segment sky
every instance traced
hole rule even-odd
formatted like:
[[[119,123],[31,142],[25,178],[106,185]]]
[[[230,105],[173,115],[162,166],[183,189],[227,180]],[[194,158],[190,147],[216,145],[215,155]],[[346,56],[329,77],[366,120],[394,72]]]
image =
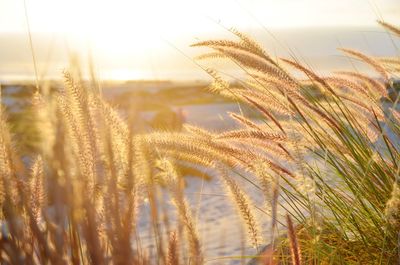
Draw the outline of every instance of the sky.
[[[15,72],[20,67],[22,72],[30,72],[31,68],[27,63],[30,57],[29,43],[27,41],[28,21],[35,50],[39,63],[46,63],[42,70],[53,67],[52,64],[65,64],[65,53],[76,52],[80,54],[91,54],[100,70],[108,67],[108,72],[115,70],[114,78],[140,78],[140,68],[154,71],[154,76],[168,68],[164,60],[169,60],[170,67],[178,67],[181,63],[173,58],[182,52],[186,53],[189,44],[208,36],[227,37],[225,27],[234,27],[246,32],[254,33],[258,37],[261,28],[266,28],[273,31],[309,31],[316,28],[361,27],[373,27],[379,18],[400,26],[400,0],[200,0],[36,0],[22,0],[0,0],[0,39],[3,43],[0,47],[0,75],[8,68]],[[135,69],[135,74],[128,68]]]
[[[118,31],[127,31],[141,33],[145,31],[158,29],[173,34],[179,34],[191,31],[208,31],[213,29],[212,23],[207,23],[207,19],[211,19],[235,26],[252,26],[253,22],[249,17],[249,13],[263,24],[271,28],[294,27],[353,25],[371,25],[381,15],[384,19],[399,21],[400,4],[398,0],[260,0],[146,0],[140,1],[136,0],[25,0],[32,32],[59,32],[81,34],[89,33],[93,35],[114,33]],[[0,32],[26,32],[26,25],[24,9],[24,0],[0,0]]]

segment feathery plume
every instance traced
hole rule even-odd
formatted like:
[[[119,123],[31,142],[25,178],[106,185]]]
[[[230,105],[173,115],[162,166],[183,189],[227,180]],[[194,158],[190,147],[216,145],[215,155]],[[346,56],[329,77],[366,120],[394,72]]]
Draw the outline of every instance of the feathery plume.
[[[386,204],[384,212],[386,217],[387,222],[391,225],[398,231],[400,228],[400,189],[399,185],[396,181],[393,186],[393,189],[390,197]]]
[[[399,36],[400,36],[400,28],[397,27],[384,21],[378,20],[377,22],[383,26],[385,28]]]
[[[232,138],[237,139],[246,138],[255,139],[266,140],[277,142],[281,142],[286,140],[287,139],[284,135],[277,133],[266,132],[265,130],[261,131],[260,130],[246,129],[240,129],[238,130],[234,130],[218,134],[216,138],[217,139],[227,139]]]
[[[31,198],[30,199],[30,203],[33,216],[37,223],[40,221],[42,208],[43,209],[45,197],[44,188],[44,184],[43,177],[44,179],[43,170],[43,163],[42,159],[39,155],[35,160],[31,168],[31,177],[29,185],[30,189]]]
[[[377,99],[382,96],[387,97],[388,95],[387,90],[384,84],[378,80],[376,80],[364,74],[359,73],[355,72],[339,71],[338,74],[344,76],[353,77],[361,81],[363,81],[369,84],[374,95],[377,95]]]
[[[340,48],[339,50],[343,51],[345,53],[361,60],[373,67],[384,79],[387,83],[389,80],[389,76],[384,67],[376,60],[371,57],[364,54],[360,52],[350,49]]]
[[[233,119],[237,121],[241,124],[249,128],[256,130],[261,130],[261,128],[256,124],[250,120],[243,116],[235,113],[229,112],[228,111],[229,116],[233,118]]]
[[[179,257],[177,237],[176,232],[171,232],[169,236],[168,253],[167,265],[179,265]]]
[[[163,174],[167,182],[169,188],[171,192],[172,200],[174,204],[178,211],[179,217],[184,224],[189,242],[191,257],[193,264],[199,265],[203,263],[203,259],[200,242],[196,227],[195,222],[190,213],[189,206],[183,195],[182,189],[179,180],[180,177],[177,170],[173,164],[167,159],[163,158],[158,161],[158,167],[163,170]]]
[[[222,172],[222,178],[226,187],[228,192],[233,200],[235,205],[236,205],[239,213],[246,225],[248,232],[250,238],[253,245],[257,250],[261,243],[260,229],[255,217],[253,213],[252,204],[250,200],[244,192],[238,186],[235,181],[226,175],[226,173]]]
[[[251,104],[255,107],[264,115],[268,118],[272,120],[275,125],[284,133],[285,133],[285,131],[280,123],[267,109],[262,107],[259,103],[247,97],[245,97],[250,104]]]

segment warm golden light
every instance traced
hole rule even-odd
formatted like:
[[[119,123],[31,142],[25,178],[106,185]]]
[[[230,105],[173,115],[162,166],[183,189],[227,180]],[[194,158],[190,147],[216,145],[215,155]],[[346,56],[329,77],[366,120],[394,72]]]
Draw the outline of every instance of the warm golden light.
[[[400,264],[399,232],[400,228],[400,0],[0,0],[0,264],[166,265],[275,264]]]
[[[106,68],[115,73],[124,68],[125,75],[106,73],[105,76],[123,76],[127,78],[137,78],[136,74],[125,74],[136,72],[148,72],[144,76],[154,77],[178,68],[185,70],[196,67],[181,54],[191,58],[193,54],[188,45],[200,39],[229,35],[224,28],[234,27],[266,42],[273,49],[281,49],[282,45],[274,46],[274,39],[267,39],[268,35],[265,29],[276,32],[300,28],[305,29],[333,27],[368,27],[375,24],[376,19],[384,18],[395,23],[400,19],[395,15],[400,12],[400,8],[396,0],[372,1],[357,0],[351,1],[339,0],[327,0],[323,1],[313,0],[253,0],[249,1],[213,0],[148,0],[142,1],[116,0],[112,1],[108,0],[25,0],[28,19],[37,55],[39,69],[55,69],[45,65],[50,63],[59,69],[66,65],[68,55],[63,56],[59,54],[79,53],[84,59],[89,51],[98,68],[108,72]],[[17,70],[32,73],[29,47],[27,43],[27,23],[24,10],[24,0],[2,0],[0,4],[0,32],[7,43],[13,42],[10,37],[3,34],[19,34],[19,43],[18,55],[12,55],[18,51],[4,47],[8,54],[3,60],[3,64],[0,68],[0,74],[12,74]],[[303,37],[302,41],[291,39],[287,42],[305,46]],[[314,48],[307,48],[301,52],[307,55],[310,50],[313,54]]]

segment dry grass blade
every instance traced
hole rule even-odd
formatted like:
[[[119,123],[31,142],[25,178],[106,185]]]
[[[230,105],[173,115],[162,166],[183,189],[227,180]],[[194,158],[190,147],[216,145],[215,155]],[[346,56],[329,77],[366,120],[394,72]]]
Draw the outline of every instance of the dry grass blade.
[[[400,112],[395,109],[390,108],[392,109],[389,110],[393,117],[395,119],[398,124],[400,124]]]
[[[302,264],[301,257],[301,253],[299,244],[294,226],[291,218],[289,214],[287,214],[286,217],[288,232],[288,236],[290,243],[290,250],[292,259],[292,263],[295,265],[300,265]]]

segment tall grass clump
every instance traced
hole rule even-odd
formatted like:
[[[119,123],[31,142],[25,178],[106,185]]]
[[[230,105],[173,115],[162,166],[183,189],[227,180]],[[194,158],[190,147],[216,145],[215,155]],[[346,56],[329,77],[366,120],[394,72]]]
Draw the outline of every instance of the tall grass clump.
[[[203,258],[195,224],[183,193],[182,179],[179,175],[179,171],[184,169],[193,173],[195,169],[187,165],[183,167],[177,161],[175,166],[155,148],[150,148],[148,138],[138,133],[133,120],[124,121],[115,109],[101,97],[96,82],[84,82],[79,67],[75,66],[64,72],[64,87],[53,92],[44,83],[32,98],[32,107],[34,111],[34,124],[40,133],[37,153],[32,157],[21,157],[12,136],[8,129],[6,112],[1,108],[0,136],[1,214],[0,264],[180,264],[201,264]],[[170,191],[172,200],[176,206],[179,221],[167,227],[163,219],[160,198],[161,187]],[[149,232],[154,242],[156,253],[150,252],[142,242],[143,233],[138,226],[139,218],[146,218],[150,224]],[[174,232],[183,227],[186,235],[183,240],[188,245],[178,244],[181,235]],[[140,214],[140,208],[149,210],[149,217],[146,211]]]
[[[323,77],[294,58],[275,60],[250,38],[235,30],[231,30],[239,41],[215,40],[196,43],[192,46],[211,48],[213,52],[199,56],[200,60],[225,58],[232,61],[247,74],[247,78],[232,85],[221,77],[215,69],[209,69],[208,73],[215,78],[210,90],[249,105],[264,117],[256,123],[242,116],[231,115],[243,128],[213,136],[210,146],[217,152],[225,152],[223,148],[242,149],[242,151],[229,153],[230,157],[257,177],[259,185],[267,200],[272,200],[271,191],[273,180],[278,179],[280,195],[273,204],[278,204],[278,213],[271,214],[274,223],[288,214],[288,237],[278,236],[273,255],[283,264],[344,264],[394,264],[399,262],[399,157],[400,122],[397,104],[400,96],[390,97],[388,91],[393,89],[393,81],[398,72],[399,58],[376,58],[351,49],[340,49],[345,55],[363,62],[377,74],[371,76],[357,72],[339,72]],[[384,22],[379,23],[399,38],[399,29]],[[258,168],[257,163],[263,166],[262,174]],[[270,181],[265,185],[266,175]]]

